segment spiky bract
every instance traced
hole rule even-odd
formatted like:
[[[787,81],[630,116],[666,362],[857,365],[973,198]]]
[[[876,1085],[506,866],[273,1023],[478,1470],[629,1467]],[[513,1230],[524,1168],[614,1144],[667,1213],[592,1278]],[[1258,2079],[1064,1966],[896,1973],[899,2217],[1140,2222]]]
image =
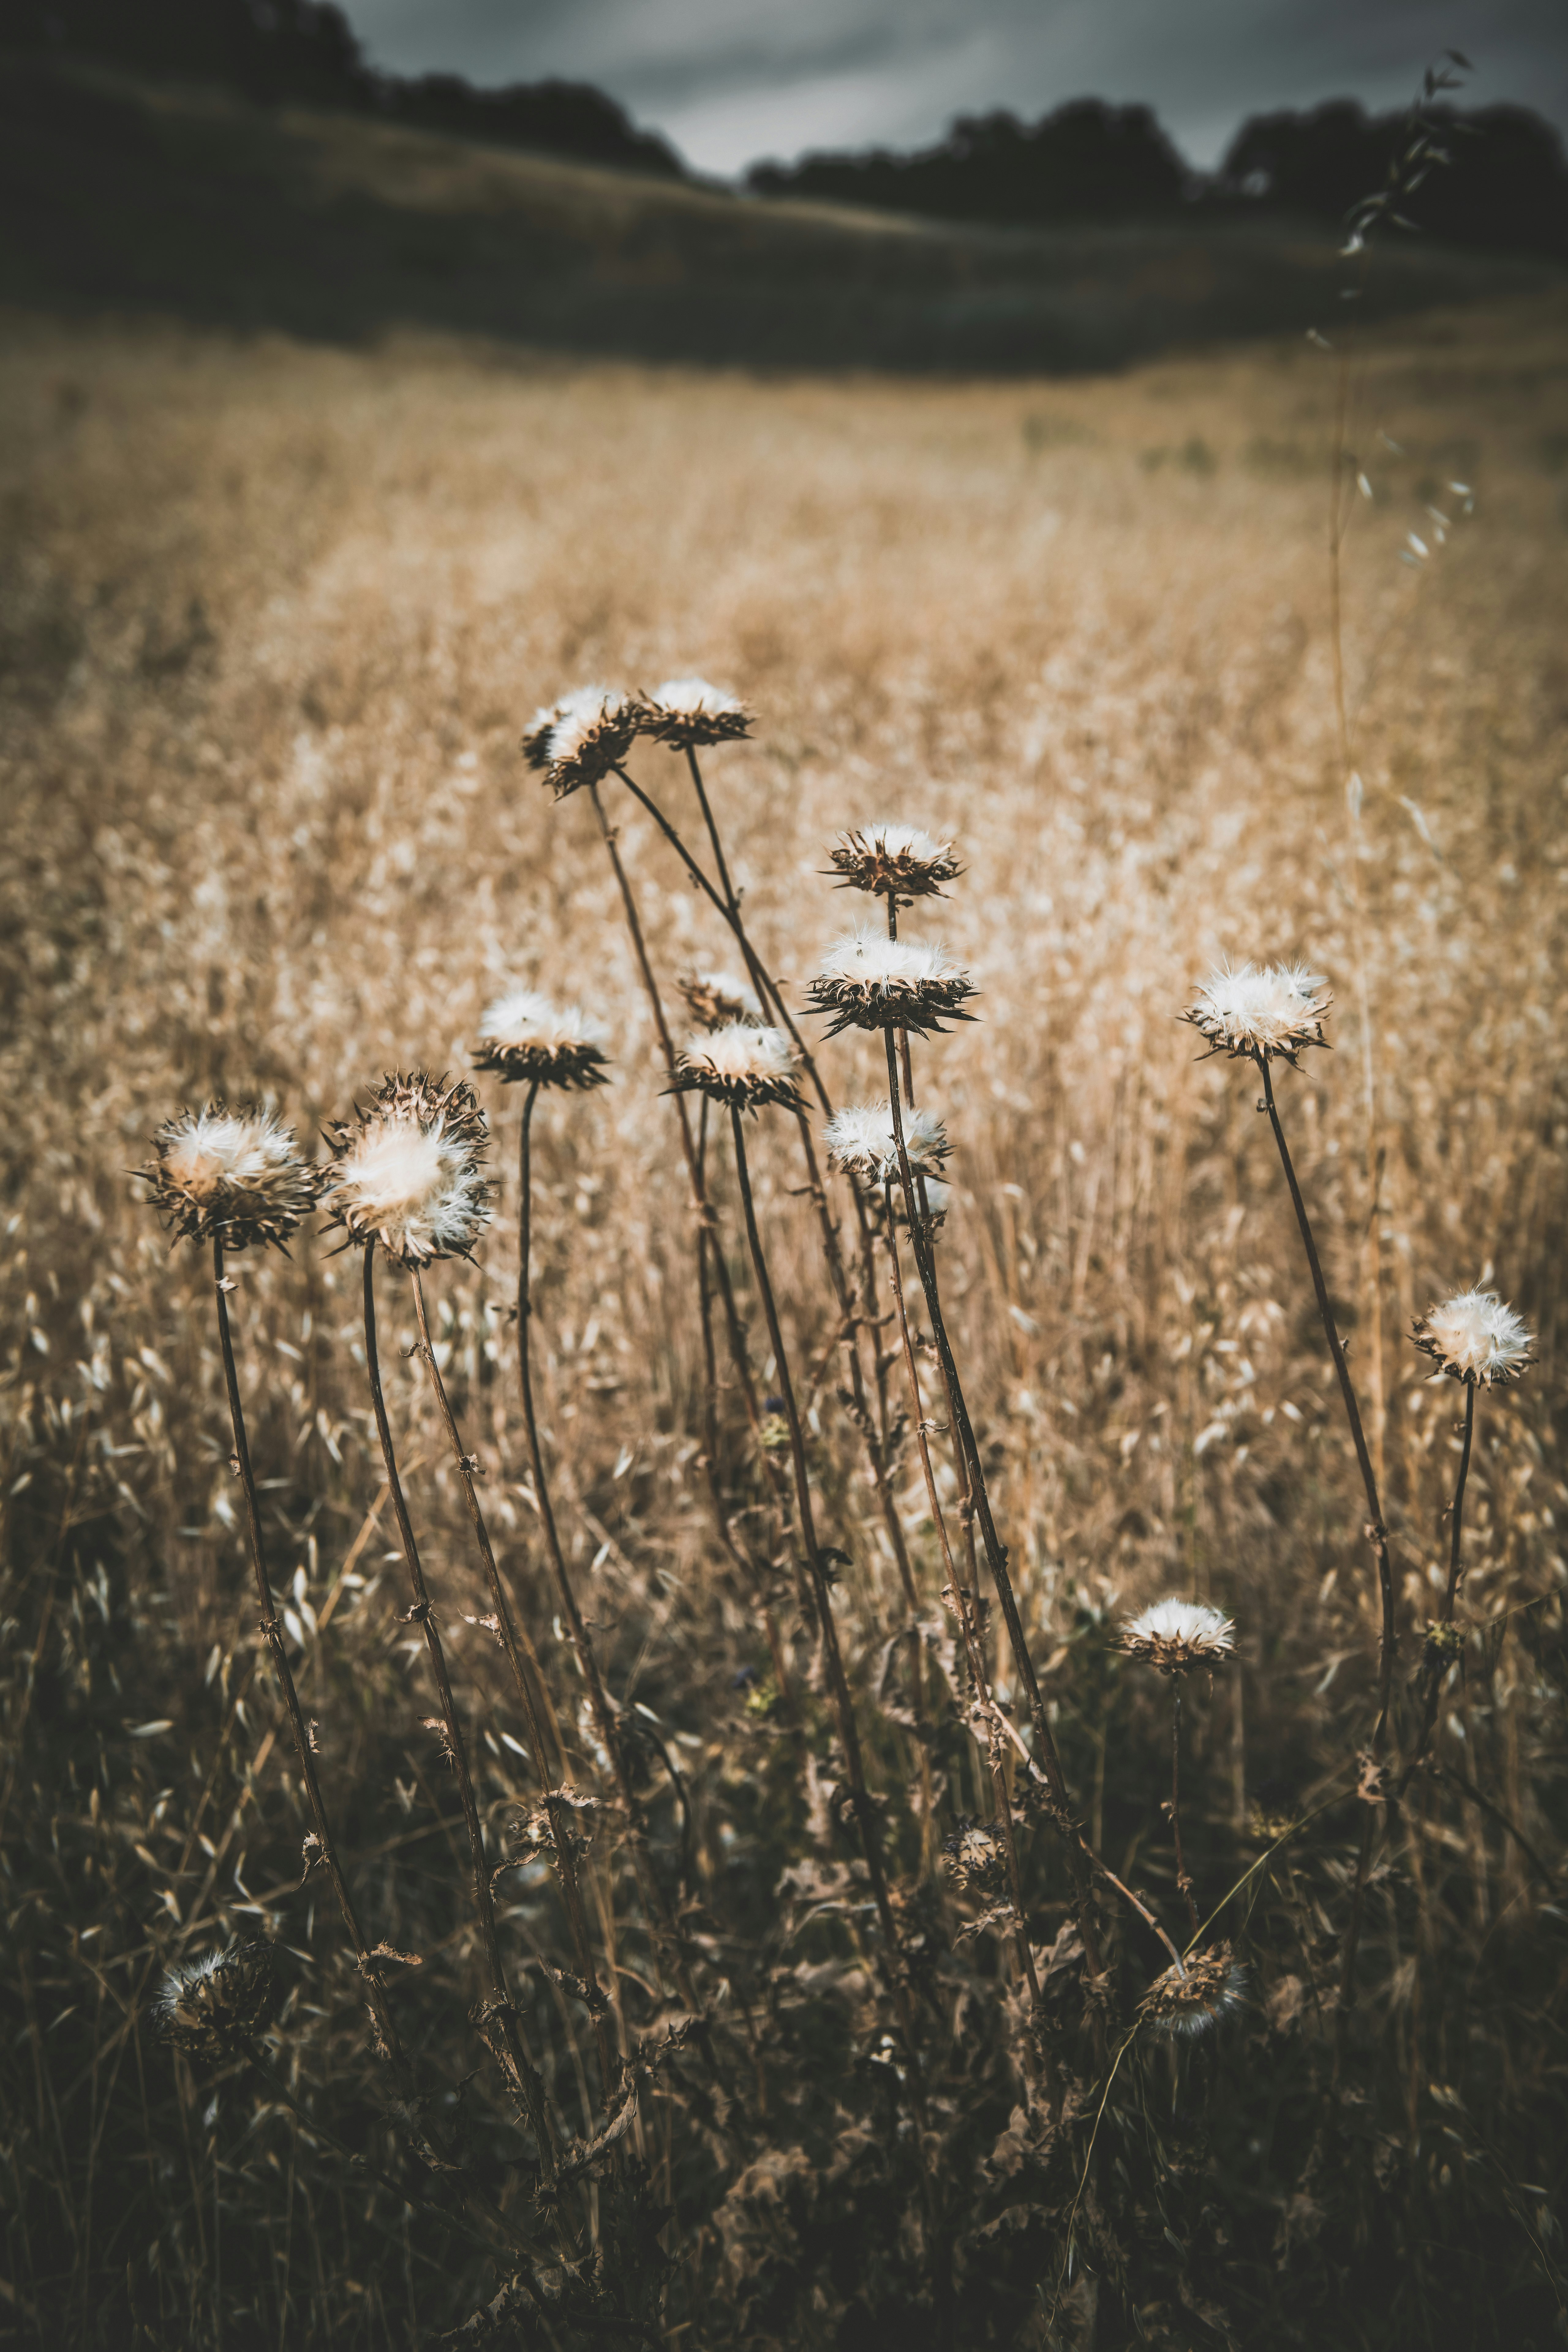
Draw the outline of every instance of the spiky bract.
[[[830,1015],[829,1036],[853,1025],[870,1030],[896,1027],[923,1034],[941,1030],[944,1020],[973,1018],[962,1007],[976,992],[967,974],[939,943],[891,940],[874,927],[859,926],[833,943],[807,992],[813,1009]]]
[[[471,1087],[460,1082],[450,1087],[417,1072],[389,1076],[353,1122],[337,1122],[328,1134],[336,1161],[325,1203],[326,1213],[357,1243],[379,1239],[390,1258],[415,1268],[439,1258],[468,1255],[489,1217],[491,1187],[482,1169],[489,1131]]]
[[[536,712],[522,738],[523,754],[531,767],[541,770],[557,799],[599,781],[625,759],[637,733],[637,709],[620,690],[596,684],[580,688]]]
[[[1157,2033],[1169,2038],[1195,2038],[1214,2029],[1223,2018],[1239,2009],[1247,1999],[1246,1971],[1234,1960],[1230,1946],[1222,1943],[1188,1955],[1183,1966],[1168,1969],[1151,1987],[1140,2005],[1140,2020]]]
[[[1522,1320],[1495,1292],[1472,1287],[1430,1307],[1426,1316],[1415,1319],[1411,1329],[1414,1343],[1435,1360],[1441,1371],[1468,1385],[1512,1382],[1532,1362],[1529,1351],[1533,1337]]]
[[[282,1244],[316,1206],[322,1188],[322,1173],[304,1158],[293,1132],[259,1106],[243,1106],[232,1112],[219,1100],[196,1112],[184,1111],[165,1123],[153,1139],[154,1160],[138,1172],[151,1189],[151,1204],[174,1235],[195,1241],[216,1240],[233,1252],[260,1244]]]
[[[779,1029],[742,1021],[708,1032],[694,1032],[688,1039],[674,1076],[672,1091],[700,1091],[725,1103],[753,1110],[767,1103],[800,1109],[794,1059],[787,1038]]]
[[[539,992],[517,988],[493,1002],[483,1013],[473,1057],[476,1068],[494,1071],[506,1082],[529,1082],[545,1087],[584,1089],[606,1083],[608,1029],[578,1005],[562,1007]]]
[[[1122,1624],[1117,1643],[1130,1657],[1172,1675],[1224,1663],[1235,1653],[1234,1622],[1216,1609],[1171,1596],[1152,1604]]]
[[[889,1103],[884,1100],[849,1107],[835,1114],[826,1123],[823,1136],[831,1160],[837,1168],[865,1182],[880,1185],[899,1178],[900,1168]],[[905,1144],[911,1172],[931,1179],[945,1163],[952,1148],[942,1121],[928,1110],[910,1107],[902,1114]]]
[[[703,970],[679,977],[676,985],[694,1021],[706,1029],[717,1029],[737,1023],[763,1024],[763,1008],[753,988],[744,980],[733,972]]]
[[[957,877],[962,871],[951,841],[939,839],[910,824],[886,821],[846,831],[829,853],[840,886],[902,900],[940,894],[942,884]]]
[[[1300,1050],[1310,1045],[1327,1046],[1321,1021],[1333,1002],[1323,979],[1302,963],[1261,967],[1247,961],[1234,968],[1223,963],[1199,986],[1193,1003],[1180,1017],[1198,1028],[1214,1052],[1261,1061],[1277,1055],[1293,1065]]]
[[[272,1947],[262,1939],[237,1943],[167,1970],[152,2004],[154,2026],[162,2040],[193,2055],[214,2061],[237,2054],[254,2043],[268,2021],[272,1991]]]
[[[748,736],[753,718],[737,698],[696,676],[668,679],[650,694],[639,696],[637,707],[637,730],[677,750],[693,750]]]

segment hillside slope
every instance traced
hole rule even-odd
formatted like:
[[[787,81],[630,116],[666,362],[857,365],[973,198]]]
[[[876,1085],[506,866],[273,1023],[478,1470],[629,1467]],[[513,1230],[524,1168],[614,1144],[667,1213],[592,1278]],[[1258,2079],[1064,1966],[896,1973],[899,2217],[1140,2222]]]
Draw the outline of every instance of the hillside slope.
[[[1177,344],[1332,323],[1339,307],[1334,243],[1319,232],[1203,224],[1037,232],[984,231],[797,203],[762,202],[305,110],[268,111],[215,94],[12,62],[0,69],[0,299],[36,308],[164,312],[245,330],[278,328],[311,339],[358,341],[395,327],[426,326],[562,349],[727,363],[1036,371],[1101,368]],[[1382,313],[1535,288],[1552,269],[1411,244],[1379,261],[1366,306]]]

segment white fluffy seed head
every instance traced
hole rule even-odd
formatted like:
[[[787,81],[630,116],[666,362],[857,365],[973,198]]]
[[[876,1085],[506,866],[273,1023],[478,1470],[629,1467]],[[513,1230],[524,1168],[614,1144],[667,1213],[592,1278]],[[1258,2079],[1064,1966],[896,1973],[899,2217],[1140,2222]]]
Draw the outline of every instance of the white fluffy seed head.
[[[306,1161],[292,1132],[264,1109],[248,1106],[234,1111],[214,1102],[198,1113],[184,1112],[164,1124],[153,1139],[154,1160],[140,1172],[152,1189],[152,1201],[169,1228],[184,1238],[217,1240],[235,1251],[262,1241],[281,1244],[316,1204],[321,1188],[320,1173]]]
[[[737,697],[696,676],[684,676],[665,680],[652,695],[642,696],[637,706],[637,729],[675,749],[693,750],[743,738],[751,731],[752,716]]]
[[[832,1015],[830,1035],[852,1025],[869,1029],[900,1027],[921,1034],[940,1029],[944,1018],[971,1018],[961,1007],[975,992],[968,974],[938,941],[894,940],[875,926],[860,925],[831,943],[808,992],[814,1009]]]
[[[1247,1990],[1246,1972],[1233,1958],[1229,1946],[1222,1944],[1188,1955],[1184,1962],[1166,1970],[1150,1989],[1140,2006],[1140,2018],[1155,2032],[1167,2038],[1194,2038],[1215,2029],[1221,2021],[1245,2005]]]
[[[267,1942],[256,1939],[238,1943],[173,1967],[162,1979],[153,2003],[153,2026],[163,2040],[196,2056],[217,2061],[252,2044],[265,2025],[270,2005],[272,1953]]]
[[[336,1162],[326,1212],[358,1242],[379,1238],[387,1254],[404,1265],[417,1266],[442,1257],[468,1255],[489,1217],[490,1187],[482,1170],[487,1129],[470,1088],[461,1084],[443,1091],[422,1073],[388,1079],[354,1126],[340,1125],[331,1133]]]
[[[842,1171],[868,1183],[897,1182],[900,1170],[889,1105],[886,1100],[846,1108],[830,1118],[823,1132],[832,1161]],[[952,1149],[942,1121],[926,1109],[911,1108],[903,1112],[905,1141],[911,1171],[931,1178],[943,1165]]]
[[[1321,1020],[1332,1003],[1324,980],[1301,962],[1258,968],[1248,961],[1236,967],[1222,965],[1197,989],[1194,1002],[1182,1017],[1200,1030],[1214,1050],[1261,1059],[1278,1055],[1290,1061],[1304,1046],[1326,1045]]]
[[[714,1029],[691,1032],[681,1053],[679,1076],[686,1084],[725,1099],[751,1103],[795,1100],[795,1060],[786,1036],[776,1028],[738,1020]]]
[[[1434,1358],[1441,1371],[1468,1385],[1506,1383],[1516,1380],[1531,1360],[1529,1352],[1533,1337],[1522,1320],[1495,1292],[1472,1287],[1432,1307],[1412,1328],[1415,1344]]]
[[[596,683],[573,689],[553,704],[537,710],[522,736],[522,749],[530,765],[542,771],[558,798],[604,777],[625,755],[637,734],[637,709],[621,690]]]
[[[1235,1652],[1234,1622],[1216,1610],[1173,1596],[1158,1601],[1121,1625],[1118,1645],[1131,1657],[1170,1674],[1221,1664]]]
[[[540,992],[517,988],[493,1002],[482,1015],[474,1055],[475,1066],[496,1071],[505,1081],[527,1081],[548,1087],[586,1088],[604,1082],[609,1030],[578,1005],[563,1007]]]

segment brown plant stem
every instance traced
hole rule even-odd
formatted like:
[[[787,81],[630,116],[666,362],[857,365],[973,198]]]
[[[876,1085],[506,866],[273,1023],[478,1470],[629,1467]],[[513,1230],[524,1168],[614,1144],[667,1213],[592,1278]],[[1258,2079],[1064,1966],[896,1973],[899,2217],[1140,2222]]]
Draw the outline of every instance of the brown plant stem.
[[[1472,1450],[1477,1391],[1476,1382],[1467,1381],[1466,1385],[1466,1410],[1460,1464],[1450,1514],[1450,1557],[1448,1576],[1439,1622],[1448,1626],[1454,1618],[1460,1576],[1463,1509]],[[1424,1678],[1426,1682],[1419,1733],[1413,1750],[1399,1777],[1397,1789],[1400,1795],[1429,1749],[1441,1690],[1449,1662],[1441,1652],[1427,1661]]]
[[[271,1654],[288,1715],[320,1858],[327,1869],[366,1990],[376,2034],[405,2101],[416,2097],[414,2076],[394,2022],[382,1973],[360,1927],[332,1835],[310,1739],[278,1618],[265,1556],[258,1506],[238,1384],[226,1300],[223,1242],[214,1238],[213,1261],[219,1337],[235,1443],[235,1460],[245,1498],[247,1539],[254,1580],[262,1612],[260,1631]]]
[[[827,1669],[869,1877],[881,1927],[896,1969],[900,1961],[900,1946],[881,1859],[875,1811],[865,1780],[858,1730],[838,1643],[828,1586],[816,1535],[805,1444],[783,1336],[757,1221],[749,1172],[741,1109],[730,1106],[736,1168],[752,1259],[773,1349],[776,1377],[789,1432],[800,1535],[815,1589]]]
[[[1370,1517],[1365,1531],[1374,1549],[1382,1602],[1382,1629],[1378,1713],[1371,1742],[1374,1754],[1380,1751],[1387,1730],[1395,1647],[1393,1586],[1388,1545],[1376,1480],[1344,1351],[1336,1328],[1318,1250],[1277,1107],[1267,1053],[1255,1056],[1263,1079],[1265,1108],[1273,1130],[1311,1275],[1318,1307],[1336,1372],[1365,1493]]]
[[[530,1136],[532,1093],[525,1108],[521,1145],[520,1261],[518,1305],[518,1350],[522,1407],[537,1509],[556,1587],[601,1743],[606,1754],[626,1815],[636,1871],[655,1939],[666,1953],[681,1995],[695,2013],[701,2010],[675,1929],[674,1922],[648,1856],[641,1811],[631,1780],[619,1728],[580,1609],[561,1544],[540,1437],[531,1378],[531,1187]]]
[[[585,1989],[596,1991],[597,1980],[577,1872],[570,1809],[552,1784],[551,1752],[529,1675],[525,1671],[517,1632],[476,1490],[473,1462],[465,1451],[431,1340],[421,1277],[417,1269],[409,1269],[420,1339],[420,1349],[459,1475],[489,1589],[500,1642],[510,1666],[554,1847],[559,1881],[578,1971]],[[600,2006],[595,2001],[590,2008],[604,2101],[608,2107],[619,2074]],[[537,1085],[531,1087],[524,1117],[531,1111]],[[537,1675],[538,1662],[530,1644],[531,1661]],[[561,1756],[559,1779],[564,1779],[564,1756]]]
[[[526,2047],[520,2021],[510,1997],[497,1927],[481,1822],[440,1637],[399,1475],[379,1371],[374,1281],[375,1241],[363,1244],[363,1316],[367,1370],[386,1477],[414,1599],[409,1617],[422,1627],[437,1692],[447,1749],[458,1787],[469,1847],[476,1911],[491,1991],[477,2019],[481,2035],[527,2112],[535,2137],[544,2179],[552,2185],[557,2168],[554,2142],[547,2114],[543,2085]],[[499,2029],[500,2049],[490,2037]]]
[[[918,1370],[907,1313],[893,1211],[892,1181],[883,1182],[886,1236],[909,1391],[930,1509],[939,1539],[952,1607],[959,1619],[977,1700],[987,1710],[992,1705],[990,1685],[971,1594],[957,1574],[931,1463],[926,1424],[923,1417]],[[1018,1927],[1016,1939],[1032,2004],[1037,2011],[1042,1996],[1027,1926],[1011,1801],[994,1725],[988,1727],[987,1751],[996,1822],[1003,1836]]]
[[[1184,1901],[1188,1914],[1192,1936],[1194,1939],[1199,1933],[1200,1922],[1194,1896],[1194,1885],[1185,1869],[1182,1839],[1180,1807],[1180,1750],[1181,1692],[1179,1679],[1173,1678],[1172,1763],[1172,1795],[1170,1806],[1175,1856],[1177,1890]]]

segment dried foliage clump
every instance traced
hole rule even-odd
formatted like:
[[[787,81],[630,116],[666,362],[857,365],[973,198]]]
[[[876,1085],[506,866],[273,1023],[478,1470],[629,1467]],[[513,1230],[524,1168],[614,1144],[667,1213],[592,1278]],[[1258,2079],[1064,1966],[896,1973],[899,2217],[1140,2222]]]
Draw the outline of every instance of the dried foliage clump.
[[[1564,1980],[1568,1086],[1557,1041],[1568,963],[1558,378],[1568,321],[1546,306],[1370,342],[1343,407],[1337,360],[1305,344],[1049,386],[711,381],[396,344],[374,354],[21,320],[0,360],[8,534],[0,564],[5,1134],[0,1852],[5,1895],[0,2306],[19,2339],[98,2346],[916,2347],[1502,2349],[1552,2340],[1563,2305]],[[903,937],[901,912],[941,886],[944,948]],[[907,835],[847,819],[896,786]],[[825,866],[867,891],[848,944]],[[1205,469],[1140,462],[1202,435]]]

